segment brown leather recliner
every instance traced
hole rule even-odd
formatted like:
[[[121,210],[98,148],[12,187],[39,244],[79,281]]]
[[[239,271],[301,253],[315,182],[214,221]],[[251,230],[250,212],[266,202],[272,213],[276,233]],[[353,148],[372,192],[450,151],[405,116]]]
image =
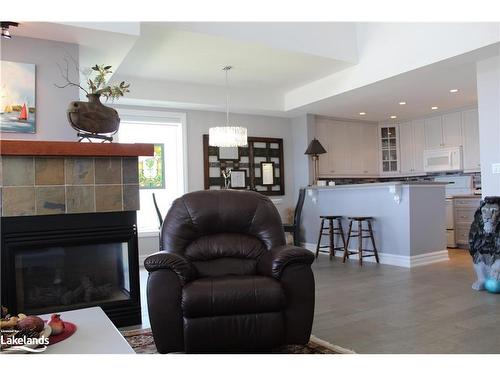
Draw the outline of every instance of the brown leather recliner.
[[[315,294],[314,277],[310,266],[315,258],[311,252],[303,248],[285,245],[285,238],[280,216],[271,200],[257,192],[229,190],[191,192],[174,201],[165,219],[161,232],[161,251],[150,256],[145,261],[145,266],[149,273],[147,295],[150,322],[157,349],[160,353],[177,352],[260,352],[285,344],[306,344],[309,339],[313,321]]]

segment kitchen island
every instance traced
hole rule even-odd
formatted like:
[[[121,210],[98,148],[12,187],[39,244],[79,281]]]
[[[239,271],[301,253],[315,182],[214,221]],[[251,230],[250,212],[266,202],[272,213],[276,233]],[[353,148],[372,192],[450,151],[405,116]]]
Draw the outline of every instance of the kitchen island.
[[[356,184],[320,187],[316,186],[308,187],[302,215],[302,238],[305,247],[315,251],[320,225],[320,215],[341,215],[345,217],[343,221],[344,231],[347,232],[348,224],[347,216],[373,216],[373,229],[381,263],[405,267],[410,267],[448,260],[448,253],[446,249],[445,202],[445,184],[432,182],[385,182],[380,183]],[[357,248],[357,239],[353,238],[349,246],[352,250]],[[323,236],[323,246],[328,243],[327,237]],[[366,261],[375,261],[372,256]],[[342,256],[339,251],[336,256]]]

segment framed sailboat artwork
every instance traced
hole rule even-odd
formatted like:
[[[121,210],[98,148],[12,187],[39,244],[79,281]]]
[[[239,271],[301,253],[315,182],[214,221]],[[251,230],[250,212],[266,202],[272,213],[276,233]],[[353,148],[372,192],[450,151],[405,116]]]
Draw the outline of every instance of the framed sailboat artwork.
[[[0,65],[0,131],[14,133],[36,133],[36,68],[34,64],[20,63],[1,60]]]

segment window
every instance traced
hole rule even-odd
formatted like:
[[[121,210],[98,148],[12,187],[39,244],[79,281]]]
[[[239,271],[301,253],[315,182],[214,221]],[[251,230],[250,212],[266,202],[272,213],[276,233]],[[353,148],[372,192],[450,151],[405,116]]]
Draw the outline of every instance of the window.
[[[184,194],[187,188],[186,180],[187,172],[185,168],[185,115],[165,112],[158,112],[123,110],[119,110],[121,120],[118,138],[120,143],[151,143],[155,145],[155,157],[143,157],[139,158],[140,178],[140,209],[137,213],[137,219],[139,232],[146,232],[157,231],[159,226],[158,218],[153,201],[154,192],[162,217],[166,214],[173,200]]]

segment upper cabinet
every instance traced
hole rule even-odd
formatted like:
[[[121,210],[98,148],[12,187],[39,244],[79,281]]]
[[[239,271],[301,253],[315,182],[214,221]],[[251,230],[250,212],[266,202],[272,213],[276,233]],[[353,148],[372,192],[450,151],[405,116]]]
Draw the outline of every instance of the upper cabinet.
[[[400,159],[400,172],[404,175],[409,175],[424,174],[423,165],[423,154],[425,147],[425,122],[422,120],[416,120],[416,121],[401,123],[399,126],[399,137]]]
[[[393,175],[399,173],[399,158],[398,135],[398,124],[386,124],[380,126],[379,130],[380,138],[380,146],[381,164],[380,168],[381,174],[386,175]]]
[[[348,176],[378,176],[377,149],[377,125],[334,120],[332,119],[316,117],[316,137],[324,147],[327,153],[320,156],[319,163],[319,173],[321,177]]]
[[[337,126],[333,126],[330,120],[322,118],[317,118],[316,123],[316,137],[328,153],[320,155],[319,160],[319,172],[320,176],[327,176],[337,174],[347,173],[348,169],[347,149],[344,141],[347,137],[347,127],[343,124],[338,124]]]
[[[433,149],[438,148],[443,146],[442,120],[441,116],[436,117],[428,118],[424,120],[425,126],[425,145],[426,149]]]
[[[372,176],[379,174],[378,153],[378,127],[373,125],[365,125],[363,128],[361,140],[362,144],[363,156],[363,174]]]
[[[478,113],[477,109],[471,109],[462,112],[462,128],[463,144],[464,172],[479,172],[481,167],[480,162],[479,132]]]
[[[462,125],[461,112],[455,112],[439,116],[433,117],[425,119],[425,149],[434,149],[442,147],[462,146]]]
[[[370,124],[336,120],[320,117],[316,117],[316,136],[327,150],[327,154],[320,155],[320,177],[335,177],[340,176],[347,177],[406,176],[425,175],[423,158],[424,150],[462,146],[463,151],[464,172],[475,172],[480,171],[478,115],[477,109],[468,109],[437,116],[400,123],[385,123],[378,126]]]
[[[463,144],[462,137],[462,112],[452,112],[454,113],[449,113],[442,116],[442,127],[443,137],[442,139],[444,147],[449,147],[460,146]]]

